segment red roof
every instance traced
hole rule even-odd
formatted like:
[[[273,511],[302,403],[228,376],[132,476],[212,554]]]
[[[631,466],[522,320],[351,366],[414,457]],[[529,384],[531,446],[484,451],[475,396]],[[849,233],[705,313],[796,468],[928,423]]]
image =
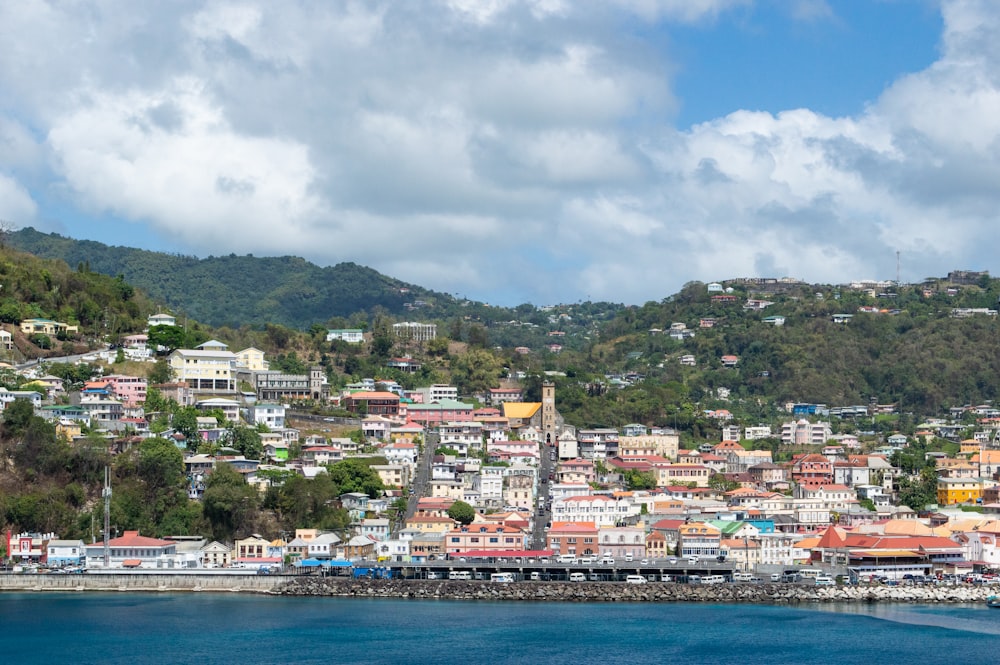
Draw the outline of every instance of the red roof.
[[[449,558],[454,559],[458,557],[481,558],[502,558],[535,557],[547,557],[553,555],[553,550],[475,550],[465,552],[449,554]]]
[[[140,536],[138,531],[125,531],[123,536],[109,540],[109,547],[133,547],[162,548],[176,544],[172,541]]]

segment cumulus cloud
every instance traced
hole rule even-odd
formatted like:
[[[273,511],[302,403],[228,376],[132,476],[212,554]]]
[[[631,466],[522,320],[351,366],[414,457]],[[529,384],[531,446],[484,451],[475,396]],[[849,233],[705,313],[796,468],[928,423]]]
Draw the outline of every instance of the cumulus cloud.
[[[0,173],[0,219],[6,224],[12,224],[20,227],[25,221],[29,222],[33,221],[37,212],[37,205],[25,188],[18,182]]]
[[[40,218],[35,191],[58,190],[82,208],[132,224],[148,224],[196,253],[298,254],[322,264],[353,260],[428,287],[488,300],[547,302],[597,298],[631,302],[663,298],[688,280],[778,272],[820,282],[887,274],[899,249],[916,278],[958,267],[989,268],[993,251],[982,239],[994,229],[1000,194],[1000,45],[1000,12],[987,0],[945,0],[939,60],[924,70],[901,77],[857,115],[835,118],[804,108],[771,113],[739,109],[691,127],[673,127],[672,65],[648,36],[678,23],[709,25],[727,12],[754,10],[742,0],[620,0],[598,6],[555,0],[441,0],[433,3],[204,1],[169,3],[140,12],[122,0],[57,4],[29,0],[0,6],[0,37],[8,55],[0,63],[0,213],[23,221]],[[824,0],[799,0],[789,10],[800,21],[829,20],[831,7]],[[86,229],[63,231],[85,238]]]

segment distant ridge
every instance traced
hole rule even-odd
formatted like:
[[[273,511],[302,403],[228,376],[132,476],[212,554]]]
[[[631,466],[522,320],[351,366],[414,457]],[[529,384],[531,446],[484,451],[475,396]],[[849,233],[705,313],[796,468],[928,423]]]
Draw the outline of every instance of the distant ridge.
[[[119,246],[43,233],[28,227],[9,234],[9,246],[43,258],[61,259],[71,267],[86,266],[90,271],[114,276],[122,275],[127,282],[145,291],[151,297],[207,325],[238,327],[244,325],[259,326],[269,323],[304,329],[332,318],[379,310],[401,316],[408,312],[406,304],[417,300],[444,305],[453,303],[451,297],[388,277],[370,268],[348,262],[324,268],[297,257],[212,256],[204,259]]]

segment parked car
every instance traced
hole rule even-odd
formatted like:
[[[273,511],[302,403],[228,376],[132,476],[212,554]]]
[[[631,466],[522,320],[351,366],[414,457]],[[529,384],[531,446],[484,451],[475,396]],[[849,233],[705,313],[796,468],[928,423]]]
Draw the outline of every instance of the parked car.
[[[640,575],[628,575],[625,581],[629,584],[646,584],[647,582],[646,578]]]

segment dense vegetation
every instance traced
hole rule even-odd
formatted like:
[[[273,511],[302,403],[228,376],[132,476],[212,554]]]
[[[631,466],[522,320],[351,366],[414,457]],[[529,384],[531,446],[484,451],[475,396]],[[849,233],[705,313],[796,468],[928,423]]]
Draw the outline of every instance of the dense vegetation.
[[[11,246],[41,257],[60,259],[72,266],[83,265],[90,271],[112,275],[122,275],[127,282],[143,290],[153,298],[190,317],[210,325],[238,327],[244,324],[279,324],[302,329],[317,321],[379,310],[402,314],[404,303],[422,299],[432,302],[450,298],[382,275],[371,269],[352,263],[323,268],[296,257],[261,257],[229,255],[202,259],[76,240],[27,228],[11,233],[8,241]]]
[[[274,537],[297,528],[343,529],[350,523],[347,513],[336,500],[344,492],[365,492],[374,497],[383,489],[377,474],[369,468],[369,462],[352,459],[330,465],[328,474],[320,474],[314,479],[306,479],[293,472],[279,472],[281,484],[261,494],[228,465],[222,464],[208,477],[202,502],[188,499],[189,479],[184,474],[183,453],[170,439],[147,438],[119,454],[110,455],[107,440],[97,435],[72,445],[57,436],[52,424],[35,415],[29,401],[17,400],[5,409],[0,430],[0,523],[15,530],[59,534],[65,538],[100,539],[103,520],[103,505],[100,498],[105,466],[110,468],[112,480],[111,525],[115,534],[134,529],[153,536],[201,534],[224,540],[259,533]]]
[[[43,355],[54,355],[77,350],[77,345],[96,338],[144,329],[147,315],[155,311],[149,299],[120,276],[114,277],[82,270],[72,270],[63,261],[42,259],[0,246],[0,322],[14,332],[14,341],[18,348],[12,360]],[[27,338],[20,335],[17,324],[27,318],[46,318],[79,327],[79,333],[61,334],[55,340],[44,334]]]

